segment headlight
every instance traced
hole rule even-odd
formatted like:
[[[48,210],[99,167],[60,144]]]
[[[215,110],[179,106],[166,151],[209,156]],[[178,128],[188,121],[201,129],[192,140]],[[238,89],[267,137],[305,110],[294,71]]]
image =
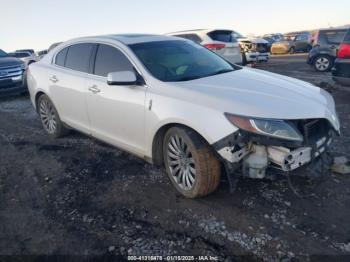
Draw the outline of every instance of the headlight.
[[[21,64],[21,69],[24,70],[26,69],[26,64],[24,63]]]
[[[303,137],[297,129],[283,120],[265,119],[248,118],[225,113],[226,118],[233,124],[243,130],[254,133],[258,134],[277,138],[282,139],[294,141],[303,141]]]

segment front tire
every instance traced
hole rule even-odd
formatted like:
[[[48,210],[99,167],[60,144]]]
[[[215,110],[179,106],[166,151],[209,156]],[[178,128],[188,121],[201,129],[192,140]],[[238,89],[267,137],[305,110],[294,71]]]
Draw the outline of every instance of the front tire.
[[[206,141],[194,131],[186,128],[178,127],[174,127],[169,129],[165,136],[163,143],[163,154],[166,170],[170,180],[176,189],[184,196],[188,198],[195,198],[205,196],[215,191],[220,182],[221,170],[220,162],[217,160]]]
[[[51,137],[56,138],[62,137],[68,133],[68,130],[61,121],[57,111],[52,102],[47,95],[44,94],[39,97],[37,105],[38,107],[38,113],[39,113],[42,124],[45,130]]]
[[[291,47],[289,51],[289,54],[295,54],[295,48],[293,47]]]

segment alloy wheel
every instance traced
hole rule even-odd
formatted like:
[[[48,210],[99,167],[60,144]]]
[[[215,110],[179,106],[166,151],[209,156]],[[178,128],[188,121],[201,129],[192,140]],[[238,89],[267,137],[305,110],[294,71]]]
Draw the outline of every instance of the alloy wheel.
[[[42,99],[40,103],[40,116],[44,127],[48,133],[52,134],[56,131],[57,125],[57,118],[54,110],[50,102],[45,99]]]
[[[195,164],[192,153],[190,151],[188,146],[185,142],[184,139],[177,135],[175,135],[170,137],[168,142],[167,149],[167,159],[171,175],[173,179],[181,189],[186,190],[191,190],[195,183],[196,177],[196,171]]]
[[[321,57],[317,59],[315,63],[315,66],[318,71],[325,71],[329,68],[330,64],[330,63],[329,59],[328,59],[324,57]]]

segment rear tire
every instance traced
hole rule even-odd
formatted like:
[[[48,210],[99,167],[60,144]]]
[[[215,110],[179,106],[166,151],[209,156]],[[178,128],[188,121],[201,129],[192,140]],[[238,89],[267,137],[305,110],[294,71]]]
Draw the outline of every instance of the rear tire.
[[[38,112],[40,116],[41,121],[45,131],[52,137],[54,138],[58,138],[63,136],[67,134],[69,131],[64,125],[61,121],[57,111],[52,102],[47,95],[44,94],[39,97],[37,105],[38,107]]]
[[[314,64],[313,62],[314,69],[318,72],[326,72],[330,71],[333,66],[333,62],[331,58],[329,56],[325,55],[320,55],[314,59]]]
[[[216,158],[211,150],[210,146],[194,131],[186,128],[178,127],[172,127],[167,132],[164,138],[163,145],[163,154],[166,170],[170,180],[178,192],[188,198],[195,198],[205,196],[216,190],[220,182],[221,170],[220,162]]]

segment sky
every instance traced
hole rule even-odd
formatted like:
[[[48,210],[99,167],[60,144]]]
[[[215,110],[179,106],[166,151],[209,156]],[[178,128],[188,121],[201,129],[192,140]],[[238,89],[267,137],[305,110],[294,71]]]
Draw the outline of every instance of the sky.
[[[232,29],[246,35],[258,35],[269,33],[293,31],[350,24],[350,0],[296,0],[292,1],[272,0],[180,0],[75,0],[0,0],[0,48],[8,52],[18,49],[32,48],[37,51],[47,49],[53,42],[59,42],[82,36],[122,33],[155,33],[159,34],[176,31],[203,28],[211,28]]]

